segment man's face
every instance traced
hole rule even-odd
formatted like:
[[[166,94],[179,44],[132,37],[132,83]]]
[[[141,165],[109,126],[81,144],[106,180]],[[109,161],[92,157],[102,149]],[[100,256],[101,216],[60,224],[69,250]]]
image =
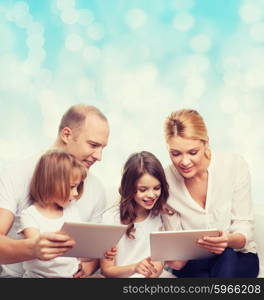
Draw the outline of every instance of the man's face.
[[[74,129],[76,130],[71,132],[66,141],[65,150],[76,157],[86,168],[90,168],[98,159],[99,162],[102,158],[102,152],[104,148],[107,144],[109,135],[109,127],[107,122],[98,116],[94,114],[95,115],[89,115],[84,122],[80,129]]]

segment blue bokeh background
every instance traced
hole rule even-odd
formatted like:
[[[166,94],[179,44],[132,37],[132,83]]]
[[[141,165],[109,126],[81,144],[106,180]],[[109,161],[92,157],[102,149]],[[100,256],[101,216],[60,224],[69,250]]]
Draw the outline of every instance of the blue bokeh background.
[[[263,125],[264,99],[264,0],[137,0],[112,0],[72,0],[28,1],[1,0],[0,7],[0,166],[12,161],[17,160],[49,147],[55,139],[60,118],[69,106],[78,103],[89,103],[97,106],[108,116],[111,127],[111,137],[102,162],[93,167],[93,171],[102,179],[107,187],[115,190],[119,183],[122,165],[130,154],[135,151],[148,150],[157,155],[165,166],[169,161],[163,136],[163,125],[165,117],[172,111],[182,108],[195,108],[203,115],[209,130],[211,149],[216,150],[238,152],[248,161],[252,177],[252,188],[254,201],[263,203],[264,137]]]

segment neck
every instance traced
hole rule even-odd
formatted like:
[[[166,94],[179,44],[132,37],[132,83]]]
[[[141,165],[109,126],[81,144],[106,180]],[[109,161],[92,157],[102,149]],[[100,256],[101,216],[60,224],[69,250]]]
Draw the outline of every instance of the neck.
[[[142,221],[146,219],[148,216],[150,212],[150,211],[147,210],[142,207],[137,207],[136,209],[136,213],[137,217],[136,218],[136,222]]]

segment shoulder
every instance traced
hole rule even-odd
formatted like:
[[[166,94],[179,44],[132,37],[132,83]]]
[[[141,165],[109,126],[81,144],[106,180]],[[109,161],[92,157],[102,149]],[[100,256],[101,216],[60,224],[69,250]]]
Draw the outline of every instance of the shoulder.
[[[215,166],[220,168],[227,167],[231,167],[232,169],[236,168],[240,168],[242,166],[246,167],[247,165],[247,163],[243,156],[237,153],[229,152],[213,152],[212,155],[212,162]]]
[[[115,204],[107,208],[106,209],[103,214],[103,223],[118,224],[120,224],[120,216],[119,205]]]
[[[100,192],[104,192],[105,189],[104,186],[99,178],[92,173],[89,172],[85,180],[85,189],[89,189],[88,188],[94,191]]]
[[[31,156],[22,160],[19,160],[6,163],[1,169],[0,175],[2,179],[8,177],[12,179],[12,181],[21,181],[29,179],[33,174],[36,165],[39,159],[40,155],[41,154],[36,154],[38,155]]]
[[[91,184],[101,186],[103,187],[103,185],[100,179],[95,175],[89,171],[88,170],[88,174],[85,180],[85,184],[89,184],[87,185]]]

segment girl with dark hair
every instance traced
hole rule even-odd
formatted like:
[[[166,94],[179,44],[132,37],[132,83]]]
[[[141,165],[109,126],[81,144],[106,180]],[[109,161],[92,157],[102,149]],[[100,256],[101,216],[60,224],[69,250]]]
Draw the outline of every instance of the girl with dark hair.
[[[149,152],[145,151],[133,154],[128,159],[124,167],[119,191],[121,198],[118,206],[111,207],[104,215],[103,219],[105,223],[122,224],[129,225],[126,234],[122,237],[117,246],[117,253],[114,259],[105,259],[101,260],[101,270],[103,275],[107,277],[159,277],[163,270],[163,263],[151,260],[150,255],[149,236],[150,232],[162,230],[162,214],[173,214],[174,212],[168,207],[166,203],[168,196],[168,186],[163,168],[160,162],[154,155]]]

